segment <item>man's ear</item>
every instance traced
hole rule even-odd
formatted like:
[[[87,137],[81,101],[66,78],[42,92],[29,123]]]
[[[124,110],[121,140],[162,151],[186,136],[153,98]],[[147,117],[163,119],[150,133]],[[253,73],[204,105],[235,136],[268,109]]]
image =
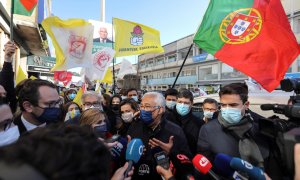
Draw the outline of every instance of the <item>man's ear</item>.
[[[249,109],[250,103],[249,101],[246,101],[245,104],[244,104],[246,108],[244,109]]]
[[[24,101],[22,105],[25,110],[25,111],[30,113],[33,112],[33,105],[28,101]]]

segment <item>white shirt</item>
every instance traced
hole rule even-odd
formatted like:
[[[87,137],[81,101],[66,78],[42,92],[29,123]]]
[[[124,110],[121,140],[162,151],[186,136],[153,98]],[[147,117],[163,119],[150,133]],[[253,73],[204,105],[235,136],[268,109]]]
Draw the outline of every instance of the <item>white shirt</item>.
[[[21,120],[25,127],[27,131],[30,131],[38,127],[45,127],[46,125],[46,123],[44,123],[38,126],[31,123],[26,120],[23,116],[22,114],[21,119]]]

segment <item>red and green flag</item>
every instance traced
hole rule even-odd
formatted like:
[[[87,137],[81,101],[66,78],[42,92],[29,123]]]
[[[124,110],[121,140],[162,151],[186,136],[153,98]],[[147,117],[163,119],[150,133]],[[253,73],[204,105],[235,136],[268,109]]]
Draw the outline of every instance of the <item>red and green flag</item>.
[[[300,49],[296,39],[292,31],[288,20],[281,3],[280,0],[211,0],[200,26],[194,37],[194,43],[223,62],[251,77],[261,84],[264,88],[270,92],[276,88],[284,77],[286,72],[289,67],[299,54]]]
[[[32,12],[33,12],[35,7],[36,7],[38,0],[13,0],[14,2],[14,8],[13,10],[14,14],[18,14],[26,16],[31,16]]]

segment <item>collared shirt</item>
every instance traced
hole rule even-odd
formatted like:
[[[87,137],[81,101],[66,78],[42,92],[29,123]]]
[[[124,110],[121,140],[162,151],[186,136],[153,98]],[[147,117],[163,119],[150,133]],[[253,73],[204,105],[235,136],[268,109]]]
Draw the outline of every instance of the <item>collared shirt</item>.
[[[30,131],[38,127],[45,127],[46,125],[46,123],[44,123],[38,126],[31,123],[26,120],[23,116],[22,114],[21,119],[21,120],[25,127],[27,131]]]

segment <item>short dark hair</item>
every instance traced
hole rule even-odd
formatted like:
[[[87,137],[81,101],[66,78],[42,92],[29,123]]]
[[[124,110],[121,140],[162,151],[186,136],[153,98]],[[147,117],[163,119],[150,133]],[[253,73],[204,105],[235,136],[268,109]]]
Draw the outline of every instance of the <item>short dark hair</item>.
[[[219,93],[219,97],[221,98],[222,96],[227,94],[232,95],[232,94],[239,95],[241,100],[242,100],[243,104],[244,103],[248,100],[248,88],[246,84],[244,83],[231,83],[233,84],[229,84],[221,88],[220,92]]]
[[[111,158],[110,153],[106,146],[101,142],[99,142],[91,127],[87,126],[82,127],[74,125],[54,124],[46,127],[40,127],[25,134],[15,143],[7,146],[0,149],[0,157],[4,162],[13,164],[14,163],[25,163],[36,169],[48,179],[109,179],[110,168],[109,166]]]
[[[136,88],[131,88],[127,90],[126,94],[127,96],[129,92],[132,91],[136,91],[138,95],[138,92]]]
[[[122,100],[120,104],[120,109],[121,107],[122,106],[126,104],[129,104],[133,110],[138,111],[139,109],[139,107],[136,101],[131,98],[127,98],[127,99]]]
[[[177,98],[178,94],[178,91],[176,89],[170,88],[166,90],[165,95],[165,99],[168,95],[172,96],[176,96]]]
[[[37,79],[33,80],[29,80],[24,83],[20,88],[18,92],[18,99],[20,108],[22,111],[26,111],[25,110],[23,106],[24,101],[28,101],[33,105],[38,105],[38,101],[40,97],[39,90],[39,89],[41,86],[45,86],[56,89],[57,90],[55,85],[49,81],[40,79]]]
[[[188,90],[183,90],[178,93],[178,98],[185,98],[190,99],[190,100],[193,104],[193,94]]]
[[[203,105],[207,103],[210,104],[215,104],[216,107],[218,107],[218,102],[214,99],[210,98],[206,98],[203,102]]]

